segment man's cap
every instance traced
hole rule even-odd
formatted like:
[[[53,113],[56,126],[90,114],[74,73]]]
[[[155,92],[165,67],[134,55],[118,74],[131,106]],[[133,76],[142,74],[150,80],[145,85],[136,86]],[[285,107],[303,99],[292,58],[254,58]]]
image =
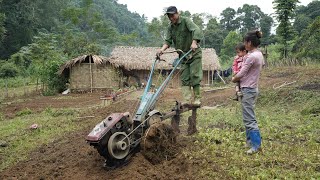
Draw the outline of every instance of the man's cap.
[[[171,6],[167,8],[166,13],[167,14],[176,14],[178,12],[176,7],[175,6]]]

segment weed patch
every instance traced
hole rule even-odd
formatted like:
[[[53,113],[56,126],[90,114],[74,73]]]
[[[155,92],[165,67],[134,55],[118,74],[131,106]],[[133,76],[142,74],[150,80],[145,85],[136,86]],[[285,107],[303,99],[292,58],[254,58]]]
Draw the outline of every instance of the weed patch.
[[[302,115],[308,115],[319,116],[320,114],[320,105],[319,105],[315,107],[311,107],[303,109],[301,112]]]
[[[0,167],[0,171],[9,166],[19,161],[23,160],[27,157],[28,153],[36,148],[41,144],[47,144],[57,139],[57,135],[61,136],[62,135],[68,132],[74,131],[80,128],[84,128],[80,124],[74,121],[74,117],[77,113],[77,111],[67,109],[59,110],[54,110],[50,109],[52,110],[47,110],[51,113],[46,112],[46,111],[39,114],[30,114],[27,116],[20,116],[13,119],[4,121],[0,127],[0,141],[4,141],[8,144],[5,148],[0,148],[0,155],[6,155],[4,156],[0,156],[2,160]],[[31,125],[35,123],[39,125],[38,129],[29,129],[30,124]],[[31,111],[25,110],[23,114]]]
[[[310,84],[306,84],[300,87],[298,88],[302,90],[313,91],[320,91],[320,83],[312,83]]]
[[[48,115],[53,117],[66,116],[72,116],[76,114],[77,112],[76,110],[72,109],[58,109],[46,108],[44,112]]]
[[[16,113],[16,116],[22,116],[29,115],[33,113],[32,110],[29,109],[29,108],[25,108],[27,109],[24,109]]]
[[[240,103],[234,103],[212,110],[202,110],[198,111],[198,122],[200,131],[196,137],[196,145],[201,149],[200,153],[195,151],[191,153],[194,158],[208,158],[218,167],[224,170],[224,177],[231,177],[235,179],[314,179],[320,176],[319,169],[319,133],[320,121],[319,117],[320,107],[320,95],[311,91],[305,91],[298,88],[286,88],[288,89],[270,90],[262,90],[258,99],[256,110],[256,114],[262,137],[262,152],[251,156],[245,155],[246,147],[245,148],[246,138],[242,121],[241,108]],[[205,174],[209,177],[218,177],[221,173],[213,171],[209,168],[204,168],[201,174]]]

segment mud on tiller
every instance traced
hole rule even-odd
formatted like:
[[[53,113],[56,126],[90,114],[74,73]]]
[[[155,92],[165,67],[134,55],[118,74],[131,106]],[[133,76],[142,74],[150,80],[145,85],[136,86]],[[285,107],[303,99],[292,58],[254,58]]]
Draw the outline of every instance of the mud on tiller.
[[[189,50],[187,53],[183,54],[180,58],[175,61],[173,69],[167,77],[155,91],[151,91],[152,85],[152,79],[155,69],[156,64],[162,60],[158,57],[154,60],[147,84],[142,95],[140,104],[138,109],[133,117],[130,116],[129,112],[121,113],[112,113],[106,118],[94,127],[92,131],[87,135],[86,140],[90,145],[97,149],[98,153],[105,158],[105,166],[112,168],[115,168],[124,164],[127,163],[130,158],[139,148],[140,143],[147,130],[151,125],[162,121],[169,118],[172,118],[172,122],[173,128],[179,124],[180,118],[180,114],[186,111],[192,110],[192,116],[188,117],[196,119],[196,109],[200,106],[196,107],[188,105],[182,105],[178,101],[173,109],[168,113],[162,113],[155,109],[155,104],[173,76],[178,67],[181,63],[193,50]],[[167,52],[170,53],[180,51],[182,50]]]

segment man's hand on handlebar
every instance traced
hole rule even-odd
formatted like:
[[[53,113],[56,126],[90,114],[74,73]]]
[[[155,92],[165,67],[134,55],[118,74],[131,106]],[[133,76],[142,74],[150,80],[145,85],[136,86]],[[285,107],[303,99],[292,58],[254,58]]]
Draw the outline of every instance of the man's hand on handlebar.
[[[160,59],[160,57],[163,53],[163,50],[161,49],[157,51],[156,56],[157,59]]]
[[[198,48],[198,45],[196,40],[193,40],[191,45],[190,48],[191,49],[194,51]]]

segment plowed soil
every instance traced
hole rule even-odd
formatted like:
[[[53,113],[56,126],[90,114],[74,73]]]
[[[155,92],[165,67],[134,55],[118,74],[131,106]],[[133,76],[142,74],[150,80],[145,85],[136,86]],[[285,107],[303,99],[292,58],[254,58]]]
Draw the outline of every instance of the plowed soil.
[[[50,144],[44,145],[31,153],[28,160],[22,162],[1,172],[0,179],[195,179],[198,169],[197,160],[190,160],[184,155],[179,153],[171,154],[170,160],[164,157],[156,157],[157,161],[148,160],[142,153],[136,153],[129,163],[125,166],[112,170],[107,169],[103,166],[104,160],[93,147],[90,147],[85,141],[86,136],[96,124],[111,113],[128,111],[133,114],[138,103],[139,92],[134,92],[106,107],[100,108],[89,114],[83,114],[83,116],[90,115],[94,115],[95,119],[85,120],[81,123],[85,123],[89,126],[80,132],[76,132],[61,138]],[[57,108],[75,108],[79,107],[101,105],[100,94],[96,93],[89,94],[72,94],[67,98],[61,95],[52,97],[30,97],[21,101],[12,102],[7,105],[2,107],[2,111],[6,117],[10,118],[14,117],[16,113],[26,108],[34,112],[42,112],[46,107]],[[174,106],[176,100],[181,100],[180,91],[176,89],[167,89],[159,101],[159,106]],[[177,136],[176,147],[181,149],[186,148],[193,148],[193,138],[184,135],[186,132],[182,130],[182,135]],[[203,94],[207,96],[203,103],[206,106],[214,106],[221,99],[220,104],[226,100],[219,94],[210,92]],[[228,96],[233,93],[233,89],[226,89],[224,93]],[[174,152],[181,152],[177,149]]]

